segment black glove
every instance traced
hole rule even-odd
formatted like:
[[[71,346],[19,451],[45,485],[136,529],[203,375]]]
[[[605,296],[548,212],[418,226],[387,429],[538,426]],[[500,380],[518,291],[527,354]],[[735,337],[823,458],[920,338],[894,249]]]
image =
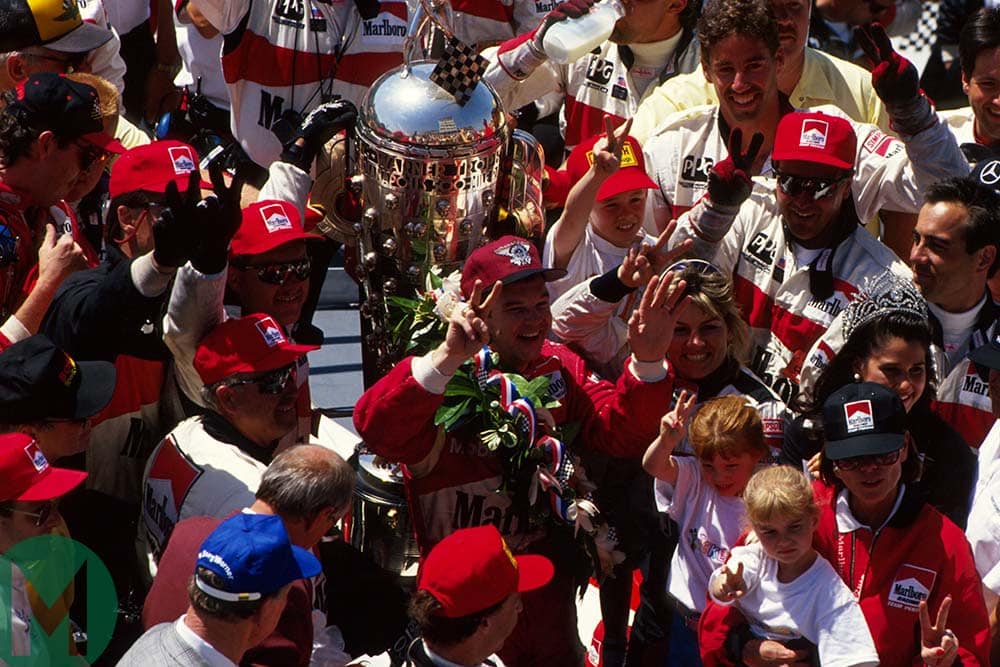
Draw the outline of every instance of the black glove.
[[[159,266],[178,268],[190,259],[192,240],[191,234],[197,219],[197,206],[200,199],[200,172],[195,169],[190,172],[188,187],[182,197],[175,182],[167,183],[165,193],[165,205],[160,216],[152,222],[152,232],[155,245],[153,253],[154,259]]]
[[[239,228],[242,217],[240,198],[244,180],[239,176],[234,177],[230,186],[226,187],[223,175],[223,166],[216,161],[209,168],[214,194],[199,202],[196,208],[196,229],[192,235],[195,240],[190,256],[191,265],[203,274],[217,274],[226,267],[230,242]]]
[[[726,158],[714,164],[710,172],[707,186],[709,203],[716,208],[738,208],[749,196],[752,190],[752,182],[748,174],[763,143],[763,134],[755,132],[745,153],[741,152],[742,132],[739,128],[731,130],[728,148],[730,152]]]
[[[914,65],[894,50],[890,39],[880,24],[874,23],[855,28],[855,39],[872,64],[872,85],[885,105],[893,128],[903,134],[913,135],[932,125],[936,119],[928,99],[919,86],[919,75]]]
[[[357,118],[357,108],[348,100],[336,100],[318,106],[306,116],[292,140],[285,144],[281,160],[294,165],[308,172],[319,151],[337,132],[353,126]],[[303,145],[298,144],[299,139],[303,140]]]
[[[553,8],[542,20],[534,32],[532,39],[534,46],[540,51],[544,53],[542,42],[545,33],[552,24],[571,18],[577,18],[588,13],[597,0],[565,0]]]

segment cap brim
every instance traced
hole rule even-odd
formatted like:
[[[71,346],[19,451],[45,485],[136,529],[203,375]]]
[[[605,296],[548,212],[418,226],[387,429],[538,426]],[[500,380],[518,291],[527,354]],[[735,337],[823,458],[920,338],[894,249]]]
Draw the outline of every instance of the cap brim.
[[[298,546],[292,545],[292,551],[296,561],[302,578],[310,578],[319,574],[322,570],[321,562],[310,551]]]
[[[319,346],[312,345],[292,344],[288,344],[277,350],[276,350],[266,357],[248,365],[254,368],[245,372],[255,373],[266,372],[279,369],[289,365],[294,362],[307,353],[319,349]]]
[[[548,558],[538,555],[520,555],[515,557],[518,567],[518,592],[524,592],[540,588],[548,584],[554,575],[554,566]]]
[[[111,399],[116,385],[117,373],[114,365],[105,361],[77,361],[76,365],[80,374],[80,382],[76,396],[76,404],[72,419],[84,419],[95,415],[107,406]]]
[[[906,442],[904,434],[868,434],[835,441],[826,441],[824,448],[824,456],[833,461],[860,456],[869,456],[889,453],[903,448]]]
[[[81,136],[82,139],[106,151],[117,154],[125,153],[127,149],[116,139],[110,135],[104,132],[88,133]]]
[[[56,40],[41,44],[46,48],[65,53],[81,54],[89,52],[109,42],[114,37],[112,32],[93,23],[83,21],[81,25]]]
[[[88,477],[86,472],[53,467],[49,466],[47,473],[35,484],[17,498],[18,501],[30,502],[50,500],[67,494],[81,484]]]
[[[991,342],[977,348],[970,353],[970,359],[975,363],[981,366],[996,370],[1000,370],[1000,347]]]
[[[563,269],[553,268],[530,268],[510,274],[501,280],[502,284],[507,285],[541,274],[546,283],[557,280],[567,275],[567,271]]]
[[[615,173],[603,183],[597,194],[597,200],[602,201],[627,191],[647,189],[658,189],[658,185],[643,171],[637,167],[629,167]]]

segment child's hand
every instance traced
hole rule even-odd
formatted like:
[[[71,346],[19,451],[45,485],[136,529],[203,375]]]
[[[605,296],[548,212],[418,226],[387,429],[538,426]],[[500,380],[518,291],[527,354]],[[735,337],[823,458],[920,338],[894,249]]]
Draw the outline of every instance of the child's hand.
[[[592,167],[597,175],[607,177],[616,172],[620,167],[623,145],[632,124],[632,118],[627,119],[616,131],[611,116],[604,114],[605,137],[597,140],[593,148],[593,158]]]
[[[746,586],[743,576],[743,563],[739,561],[735,572],[731,571],[728,565],[722,565],[720,576],[713,577],[712,584],[712,595],[717,599],[723,601],[730,602],[744,596],[746,592]]]
[[[681,440],[686,434],[687,425],[695,404],[696,394],[686,390],[682,390],[675,404],[674,408],[661,418],[660,429],[661,436],[670,438],[677,441]]]

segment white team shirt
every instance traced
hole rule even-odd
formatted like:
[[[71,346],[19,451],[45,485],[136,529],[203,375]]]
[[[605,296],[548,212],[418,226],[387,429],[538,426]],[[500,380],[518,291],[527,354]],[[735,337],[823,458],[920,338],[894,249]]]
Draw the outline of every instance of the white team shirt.
[[[825,667],[865,667],[879,665],[878,654],[860,606],[852,593],[827,560],[818,555],[813,565],[793,581],[786,583],[778,581],[778,562],[766,554],[759,543],[734,548],[727,567],[733,572],[739,563],[743,563],[743,577],[747,590],[744,596],[733,602],[747,618],[752,632],[759,638],[783,641],[804,637],[817,646],[819,661]],[[712,576],[722,576],[721,567]],[[717,604],[731,604],[713,598]]]

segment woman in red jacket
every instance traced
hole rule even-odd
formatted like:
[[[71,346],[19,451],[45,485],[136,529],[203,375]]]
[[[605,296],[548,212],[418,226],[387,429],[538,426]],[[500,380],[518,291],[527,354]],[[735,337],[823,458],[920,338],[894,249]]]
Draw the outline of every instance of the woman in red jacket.
[[[825,438],[821,468],[822,480],[814,485],[821,516],[813,539],[816,550],[829,560],[858,599],[884,666],[928,665],[934,667],[988,665],[989,626],[980,582],[969,545],[960,529],[928,504],[913,482],[919,477],[919,463],[906,430],[905,409],[896,392],[873,383],[852,383],[833,393],[823,405]],[[739,630],[743,621],[726,609],[714,607],[705,611],[700,629],[701,652],[706,666],[735,664],[737,658],[747,665],[792,664],[807,657],[804,653],[788,650],[773,642],[756,641]],[[740,642],[741,634],[751,641]]]

